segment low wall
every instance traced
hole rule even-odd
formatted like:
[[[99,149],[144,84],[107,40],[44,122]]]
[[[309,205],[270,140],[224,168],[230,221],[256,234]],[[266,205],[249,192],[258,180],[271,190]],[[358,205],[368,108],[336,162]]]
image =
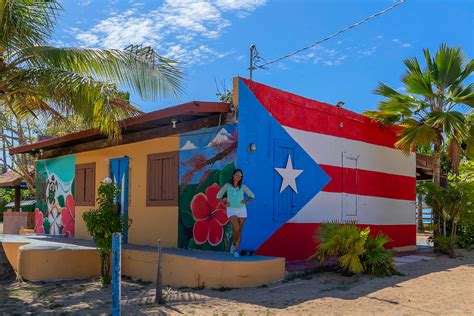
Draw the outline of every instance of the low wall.
[[[19,234],[20,229],[21,227],[26,228],[33,228],[34,224],[34,212],[4,212],[3,215],[4,219],[3,220],[3,234]]]
[[[174,286],[197,287],[218,288],[222,287],[237,288],[259,286],[283,279],[285,275],[285,262],[284,258],[267,258],[259,260],[252,260],[252,257],[248,258],[242,257],[236,260],[214,260],[216,259],[173,254],[167,253],[163,253],[162,264],[162,272],[163,284]],[[155,282],[156,278],[157,264],[157,253],[137,250],[124,249],[122,256],[122,274],[128,276],[145,281]]]
[[[225,253],[198,251],[168,248],[163,252],[162,270],[163,284],[182,287],[199,287],[216,288],[225,287],[236,288],[257,286],[283,279],[285,275],[285,262],[283,258],[256,257],[243,257],[236,259]],[[32,281],[46,281],[66,279],[78,279],[99,276],[100,272],[100,262],[97,248],[72,244],[53,242],[39,242],[26,238],[20,242],[18,238],[12,241],[1,241],[7,257],[11,265],[21,278]],[[156,282],[157,252],[150,247],[141,247],[125,246],[122,251],[122,275],[150,282]]]

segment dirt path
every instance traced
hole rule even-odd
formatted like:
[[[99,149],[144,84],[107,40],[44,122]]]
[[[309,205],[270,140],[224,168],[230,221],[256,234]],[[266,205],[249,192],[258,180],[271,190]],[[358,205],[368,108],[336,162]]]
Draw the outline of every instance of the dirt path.
[[[167,305],[162,307],[153,305],[154,285],[127,280],[123,281],[123,314],[178,314],[243,315],[266,314],[312,314],[331,315],[336,314],[365,315],[369,314],[452,315],[474,315],[474,251],[463,252],[464,258],[452,259],[441,257],[431,260],[400,266],[400,271],[406,275],[387,278],[373,278],[366,276],[346,277],[330,272],[319,273],[264,287],[248,289],[223,289],[215,290],[170,289],[167,295]],[[75,312],[91,314],[111,312],[111,287],[102,289],[95,280],[84,280],[50,283],[20,283],[0,284],[0,308],[3,313]]]

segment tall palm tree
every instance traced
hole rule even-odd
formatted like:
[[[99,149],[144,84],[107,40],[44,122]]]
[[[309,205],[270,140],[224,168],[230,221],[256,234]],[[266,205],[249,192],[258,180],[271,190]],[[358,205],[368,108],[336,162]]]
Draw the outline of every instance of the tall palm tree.
[[[133,51],[110,49],[71,48],[60,48],[47,46],[56,25],[56,19],[62,8],[58,0],[0,0],[0,109],[10,111],[18,118],[30,115],[52,115],[59,118],[74,114],[79,115],[93,127],[98,128],[102,133],[115,138],[120,137],[120,129],[116,121],[140,113],[138,109],[130,104],[123,96],[118,87],[135,92],[144,99],[155,100],[167,94],[178,96],[181,92],[182,73],[175,65],[175,61],[162,57],[154,52],[137,50]]]
[[[433,181],[435,185],[440,185],[441,165],[441,151],[447,147],[448,155],[451,159],[451,169],[456,173],[459,165],[459,158],[463,149],[467,155],[474,153],[474,127],[473,120],[468,119],[467,113],[471,112],[474,105],[474,87],[472,83],[464,85],[464,81],[474,71],[474,60],[466,61],[459,47],[449,47],[442,43],[433,58],[428,49],[424,49],[424,55],[426,66],[422,69],[417,58],[415,57],[404,60],[407,70],[402,80],[407,94],[401,93],[381,82],[374,93],[386,98],[378,103],[378,111],[369,111],[365,114],[386,124],[398,124],[404,127],[399,136],[396,146],[406,152],[413,150],[417,147],[426,146],[432,147],[434,160]],[[441,234],[440,220],[441,208],[432,207],[434,222],[439,225],[434,235]]]
[[[452,163],[451,168],[456,172],[459,164],[459,156],[462,150],[472,153],[474,149],[474,131],[472,121],[467,119],[467,113],[471,112],[474,105],[474,83],[464,85],[464,81],[474,71],[474,60],[466,61],[459,47],[449,47],[442,43],[433,58],[428,49],[424,49],[424,54],[426,65],[423,70],[417,58],[415,57],[404,60],[407,70],[402,80],[407,94],[401,93],[381,82],[374,93],[386,98],[379,102],[378,111],[367,111],[365,114],[386,124],[398,124],[404,127],[396,146],[404,151],[409,152],[419,146],[432,146],[434,159],[433,183],[440,185],[441,164],[440,155],[445,144]]]

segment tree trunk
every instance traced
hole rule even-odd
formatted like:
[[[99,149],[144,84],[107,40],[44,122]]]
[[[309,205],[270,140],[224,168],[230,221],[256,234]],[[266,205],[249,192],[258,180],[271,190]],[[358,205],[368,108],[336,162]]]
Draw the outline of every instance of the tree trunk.
[[[433,177],[432,182],[440,187],[441,164],[440,154],[441,152],[441,137],[436,137],[434,144],[433,167]],[[432,208],[433,218],[433,223],[440,223],[440,210],[436,208]],[[442,235],[441,230],[441,226],[438,224],[436,228],[433,231],[434,238],[439,235]],[[436,241],[434,245],[437,249]]]
[[[452,229],[451,233],[450,244],[450,257],[453,258],[455,257],[455,249],[454,251],[455,245],[456,236],[457,222],[454,220],[453,220],[451,229]]]
[[[417,221],[418,231],[420,232],[424,230],[423,219],[423,196],[422,194],[418,194],[418,198],[417,213]]]

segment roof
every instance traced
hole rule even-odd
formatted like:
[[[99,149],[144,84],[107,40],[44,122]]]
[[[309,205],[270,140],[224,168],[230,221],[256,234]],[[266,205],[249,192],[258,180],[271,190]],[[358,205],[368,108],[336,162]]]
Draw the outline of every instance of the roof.
[[[8,170],[5,174],[0,174],[0,187],[13,187],[19,185],[23,181],[23,177],[16,173],[12,170]]]
[[[122,129],[122,135],[126,135],[171,125],[171,120],[176,120],[178,125],[183,122],[187,122],[224,113],[231,112],[230,104],[221,102],[214,102],[193,101],[151,112],[143,114],[139,116],[120,121],[119,124]],[[63,136],[44,140],[10,149],[10,154],[33,153],[42,150],[46,151],[95,141],[108,138],[97,129],[89,129],[82,131],[73,133]]]
[[[20,207],[29,206],[31,206],[35,204],[36,202],[36,200],[25,200],[20,202]],[[5,208],[11,208],[15,207],[15,202],[10,202],[5,205]]]

